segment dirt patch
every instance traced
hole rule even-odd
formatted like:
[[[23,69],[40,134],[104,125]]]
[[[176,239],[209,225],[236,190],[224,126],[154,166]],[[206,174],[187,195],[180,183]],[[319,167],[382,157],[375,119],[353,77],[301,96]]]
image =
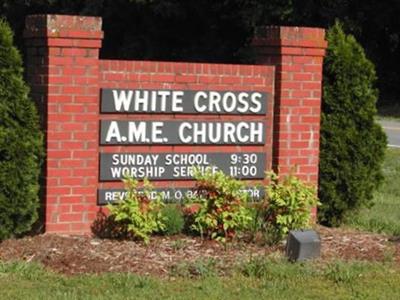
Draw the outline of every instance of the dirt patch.
[[[132,241],[119,241],[95,238],[87,236],[65,236],[44,234],[32,237],[6,240],[0,244],[0,260],[5,261],[19,260],[40,262],[49,268],[60,273],[69,274],[115,272],[131,272],[144,275],[150,274],[160,276],[167,276],[173,268],[183,264],[195,264],[199,262],[212,262],[216,270],[223,274],[229,272],[233,266],[252,257],[263,256],[276,251],[284,251],[283,246],[273,248],[249,243],[237,242],[233,243],[226,248],[217,242],[209,241],[203,241],[199,238],[183,236],[165,237],[153,237],[149,245]],[[339,258],[346,260],[359,260],[382,261],[392,258],[395,262],[400,263],[400,242],[390,242],[387,236],[376,234],[364,233],[352,230],[334,229],[319,227],[317,228],[322,240],[322,259],[327,260]]]
[[[321,227],[317,228],[322,240],[321,247],[322,245],[321,253],[322,259],[335,259],[339,258],[345,260],[357,260],[382,261],[394,259],[393,255],[395,250],[396,244],[389,241],[389,237],[385,235],[379,234],[368,233],[347,229],[343,229]]]

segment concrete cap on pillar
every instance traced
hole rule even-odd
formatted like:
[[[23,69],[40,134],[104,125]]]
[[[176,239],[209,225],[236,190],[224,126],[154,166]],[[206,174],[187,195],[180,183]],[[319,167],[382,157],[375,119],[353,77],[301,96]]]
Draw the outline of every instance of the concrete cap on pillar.
[[[74,16],[64,15],[31,15],[26,18],[24,34],[24,38],[46,37],[53,38],[73,38],[96,39],[103,39],[103,32],[101,29],[102,25],[102,21],[101,17]]]

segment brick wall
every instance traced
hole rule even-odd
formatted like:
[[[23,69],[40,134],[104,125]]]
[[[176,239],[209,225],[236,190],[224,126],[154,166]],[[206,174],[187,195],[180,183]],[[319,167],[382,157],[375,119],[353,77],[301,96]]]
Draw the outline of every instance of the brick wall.
[[[325,45],[323,30],[299,28],[267,28],[259,32],[254,44],[260,65],[232,65],[106,60],[99,60],[99,51],[103,34],[101,30],[101,19],[94,17],[47,15],[36,15],[27,17],[25,34],[27,51],[26,69],[32,95],[41,109],[46,137],[47,156],[44,175],[45,232],[70,233],[89,233],[91,224],[100,208],[97,204],[97,188],[118,188],[118,183],[98,183],[99,152],[244,152],[263,151],[267,153],[267,166],[273,165],[286,173],[293,164],[299,165],[299,174],[311,182],[317,183],[318,166],[320,94],[322,58]],[[150,119],[163,120],[194,120],[240,121],[265,119],[267,131],[267,143],[263,146],[239,146],[235,145],[217,146],[99,146],[99,121],[107,119],[120,120]],[[231,90],[264,91],[276,96],[268,104],[266,116],[205,115],[144,114],[138,115],[107,115],[99,113],[100,88],[126,88],[198,90]],[[160,180],[155,186],[191,186],[190,180],[175,183]]]
[[[257,64],[276,65],[275,98],[274,114],[273,165],[283,173],[287,174],[296,165],[296,173],[302,178],[316,185],[318,184],[321,97],[322,73],[323,58],[327,44],[325,40],[325,30],[316,28],[292,27],[281,27],[272,26],[257,29],[252,45],[255,50]]]
[[[25,34],[27,51],[27,77],[32,89],[32,96],[39,104],[42,113],[46,138],[46,153],[44,197],[45,215],[45,232],[76,233],[89,232],[91,223],[95,216],[98,209],[95,204],[98,178],[98,135],[99,51],[103,34],[101,30],[101,18],[87,17],[38,15],[27,17]]]

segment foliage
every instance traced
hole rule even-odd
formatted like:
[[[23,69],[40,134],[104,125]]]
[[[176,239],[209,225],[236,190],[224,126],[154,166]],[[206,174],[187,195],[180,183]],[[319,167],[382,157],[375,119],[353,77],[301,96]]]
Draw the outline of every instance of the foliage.
[[[290,174],[282,178],[272,171],[267,173],[269,184],[265,187],[266,197],[264,201],[258,204],[257,212],[254,221],[259,223],[259,227],[266,235],[268,244],[274,244],[282,240],[287,233],[291,230],[309,228],[311,224],[311,209],[318,205],[315,188],[308,185],[292,174]]]
[[[13,45],[13,34],[6,21],[0,20],[0,240],[14,235],[18,235],[30,229],[32,224],[37,220],[38,216],[39,199],[38,195],[40,166],[43,154],[42,135],[39,125],[39,120],[35,105],[28,96],[28,88],[23,79],[22,61],[19,53]]]
[[[377,1],[344,0],[338,1],[334,1],[324,0],[320,1],[310,0],[294,0],[291,24],[303,24],[307,26],[317,26],[327,28],[332,26],[337,18],[339,18],[347,32],[351,32],[362,45],[373,62],[376,66],[379,77],[378,86],[383,96],[379,100],[380,104],[400,104],[400,102],[397,96],[400,91],[400,77],[397,68],[400,62],[400,40],[398,16],[400,11],[400,4],[397,0]]]
[[[370,204],[373,197],[373,192],[379,187],[383,178],[381,169],[386,145],[386,137],[381,128],[375,121],[377,93],[374,84],[376,78],[373,64],[366,57],[362,48],[353,37],[344,33],[340,24],[336,23],[328,32],[327,38],[329,44],[324,66],[324,91],[322,107],[320,161],[319,197],[322,204],[318,214],[320,221],[324,224],[335,226],[341,224],[346,214]]]
[[[127,189],[127,193],[125,198],[116,204],[109,204],[108,207],[110,212],[110,216],[120,225],[122,226],[123,230],[132,235],[133,238],[142,239],[145,243],[149,243],[149,236],[153,233],[163,231],[165,228],[165,218],[163,217],[161,212],[163,205],[161,201],[161,196],[157,195],[155,199],[151,199],[152,186],[147,179],[144,180],[143,185],[143,191],[138,191],[138,181],[132,178],[125,178],[124,181]]]
[[[114,215],[109,215],[106,211],[100,210],[97,214],[96,218],[93,222],[91,226],[91,230],[94,235],[99,238],[106,239],[124,239],[133,238],[132,234],[128,232],[128,228],[124,223],[116,221]]]
[[[173,235],[181,233],[183,231],[185,222],[183,215],[183,213],[180,206],[172,204],[167,204],[162,210],[161,212],[164,217],[164,223],[165,227],[164,232],[167,235]]]
[[[197,181],[195,189],[197,197],[193,199],[199,205],[192,211],[194,221],[191,227],[195,231],[206,237],[220,241],[225,242],[234,237],[237,231],[246,227],[251,219],[249,212],[246,208],[247,199],[247,195],[243,190],[245,184],[226,175],[221,171],[214,173],[210,170],[207,170],[203,173],[197,169],[194,176]],[[193,206],[189,204],[191,209]]]
[[[48,13],[88,15],[97,15],[103,18],[105,37],[101,55],[109,58],[166,60],[219,61],[231,61],[235,59],[238,49],[242,47],[251,31],[251,24],[256,7],[254,1],[236,0],[219,1],[205,0],[200,1],[194,0],[180,1],[170,0],[156,1],[140,0],[129,1],[123,0],[94,0],[90,1],[80,0],[69,1],[61,0],[3,0],[4,4],[0,6],[0,14],[5,15],[22,36],[24,17],[29,14]],[[22,47],[23,42],[21,37],[20,43]]]
[[[199,232],[192,226],[195,222],[195,219],[200,210],[202,206],[200,203],[196,203],[192,201],[197,200],[192,198],[193,199],[188,199],[184,205],[182,210],[184,219],[184,227],[183,231],[187,234],[194,235],[192,234],[196,234]]]

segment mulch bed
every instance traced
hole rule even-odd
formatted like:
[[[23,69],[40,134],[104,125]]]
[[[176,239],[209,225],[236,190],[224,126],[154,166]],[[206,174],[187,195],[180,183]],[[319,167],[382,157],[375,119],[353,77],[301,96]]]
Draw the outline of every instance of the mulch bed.
[[[216,265],[216,269],[222,274],[228,273],[235,265],[252,257],[264,256],[277,251],[284,252],[283,247],[270,247],[258,245],[253,243],[235,242],[226,247],[214,241],[203,241],[199,238],[185,236],[163,237],[159,236],[153,237],[149,245],[133,241],[123,241],[100,239],[88,236],[66,236],[45,234],[19,239],[10,239],[0,243],[0,261],[12,261],[19,260],[39,262],[51,270],[68,275],[87,273],[118,272],[130,272],[145,275],[168,276],[175,267],[184,264],[194,264],[200,261],[213,261]],[[321,236],[322,244],[321,258],[325,261],[336,259],[353,260],[384,261],[390,256],[400,266],[400,241],[390,241],[389,237],[384,235],[359,232],[360,231],[328,228],[319,226],[317,230]]]

